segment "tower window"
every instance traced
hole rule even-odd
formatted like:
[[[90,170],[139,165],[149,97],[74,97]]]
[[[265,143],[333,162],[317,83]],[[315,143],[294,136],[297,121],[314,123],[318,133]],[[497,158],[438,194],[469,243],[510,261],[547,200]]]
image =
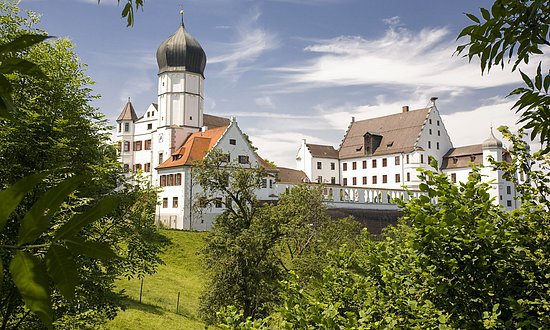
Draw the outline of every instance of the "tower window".
[[[193,120],[193,117],[191,116],[188,118],[191,120]]]
[[[236,139],[230,139],[229,142],[230,145],[236,145]]]
[[[147,125],[147,129],[150,130],[152,129],[152,123],[150,123]]]
[[[121,132],[122,130],[122,125],[120,122],[118,125],[118,132]]]
[[[124,123],[124,132],[129,132],[129,123]]]
[[[159,157],[158,155],[159,160],[159,164],[162,164],[163,162],[163,153],[159,153]]]
[[[408,171],[406,174],[407,181],[410,182],[411,181],[410,178],[410,174]]]
[[[331,170],[335,170],[335,163],[333,162],[331,162]]]
[[[438,136],[440,136],[440,130],[438,130]]]
[[[317,169],[322,169],[322,163],[321,162],[317,162]]]
[[[440,149],[440,145],[439,142],[436,142],[436,149],[439,150]]]
[[[428,148],[431,149],[431,141],[428,141]]]
[[[432,135],[432,129],[429,129],[429,135]]]
[[[124,141],[124,150],[125,152],[129,152],[130,150],[130,142],[128,141]]]

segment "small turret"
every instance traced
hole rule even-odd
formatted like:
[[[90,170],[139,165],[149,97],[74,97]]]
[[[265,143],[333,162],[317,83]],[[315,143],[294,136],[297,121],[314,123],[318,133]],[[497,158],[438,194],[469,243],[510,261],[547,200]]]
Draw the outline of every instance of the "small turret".
[[[494,136],[492,128],[491,129],[490,135],[482,144],[482,148],[485,149],[490,149],[501,148],[503,147],[503,143]]]

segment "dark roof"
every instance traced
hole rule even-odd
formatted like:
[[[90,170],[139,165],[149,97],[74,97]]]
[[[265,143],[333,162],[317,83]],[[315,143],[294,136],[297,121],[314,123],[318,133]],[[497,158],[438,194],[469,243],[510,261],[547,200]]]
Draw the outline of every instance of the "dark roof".
[[[309,181],[307,176],[303,171],[287,168],[281,167],[277,167],[278,173],[278,181],[282,183],[297,183],[295,184],[303,183]]]
[[[310,144],[306,144],[310,152],[313,157],[326,158],[338,159],[338,151],[333,148],[335,147],[331,146],[325,145]]]
[[[207,114],[203,114],[203,126],[206,126],[210,128],[219,127],[225,127],[229,125],[230,123],[230,119],[222,117]]]
[[[157,51],[156,57],[159,69],[159,74],[168,71],[175,71],[186,70],[184,71],[200,74],[204,77],[204,72],[206,64],[206,55],[198,41],[187,32],[183,23],[182,23],[176,32],[166,40],[162,42]]]
[[[441,165],[441,169],[445,169],[462,168],[470,167],[475,164],[480,165],[483,163],[483,152],[481,144],[474,144],[476,145],[471,145],[454,148],[451,149],[444,155],[443,160]]]
[[[432,108],[426,108],[370,119],[352,122],[340,147],[339,152],[340,159],[360,157],[365,155],[364,137],[366,133],[382,136],[379,147],[374,151],[373,155],[380,155],[403,152],[412,152],[414,149],[422,128],[431,109]]]
[[[128,98],[128,101],[116,121],[129,120],[135,121],[139,118],[136,114],[132,104]]]

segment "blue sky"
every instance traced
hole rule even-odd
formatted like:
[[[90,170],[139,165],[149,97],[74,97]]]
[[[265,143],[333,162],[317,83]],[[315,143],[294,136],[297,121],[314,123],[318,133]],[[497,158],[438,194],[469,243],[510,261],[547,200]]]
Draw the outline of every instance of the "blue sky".
[[[92,88],[102,98],[94,103],[109,119],[114,120],[130,96],[139,116],[150,103],[157,101],[157,66],[154,53],[161,42],[175,32],[180,22],[180,4],[184,3],[186,28],[202,45],[207,55],[205,112],[228,117],[235,115],[243,131],[247,132],[263,157],[275,161],[278,165],[293,167],[295,155],[302,138],[312,143],[329,144],[338,147],[353,115],[358,120],[402,111],[401,105],[409,105],[413,109],[426,107],[431,96],[439,97],[437,104],[455,146],[480,143],[488,136],[490,126],[513,125],[517,119],[511,108],[513,100],[505,97],[520,81],[518,74],[494,68],[489,75],[482,76],[478,64],[453,55],[459,31],[469,23],[463,12],[477,13],[480,7],[490,7],[491,1],[457,1],[287,0],[256,1],[250,0],[199,0],[177,1],[167,0],[145,1],[144,10],[137,13],[135,27],[127,28],[115,0],[102,0],[99,6],[96,0],[23,0],[21,7],[42,13],[41,27],[57,37],[70,37],[81,60],[88,65],[88,73],[96,83]]]

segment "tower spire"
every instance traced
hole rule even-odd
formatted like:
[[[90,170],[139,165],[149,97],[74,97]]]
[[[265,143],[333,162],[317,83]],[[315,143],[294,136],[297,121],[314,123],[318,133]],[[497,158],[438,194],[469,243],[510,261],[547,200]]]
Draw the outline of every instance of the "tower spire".
[[[183,5],[184,4],[180,5],[181,11],[180,9],[181,21],[181,26],[185,27],[184,26],[184,14]]]

